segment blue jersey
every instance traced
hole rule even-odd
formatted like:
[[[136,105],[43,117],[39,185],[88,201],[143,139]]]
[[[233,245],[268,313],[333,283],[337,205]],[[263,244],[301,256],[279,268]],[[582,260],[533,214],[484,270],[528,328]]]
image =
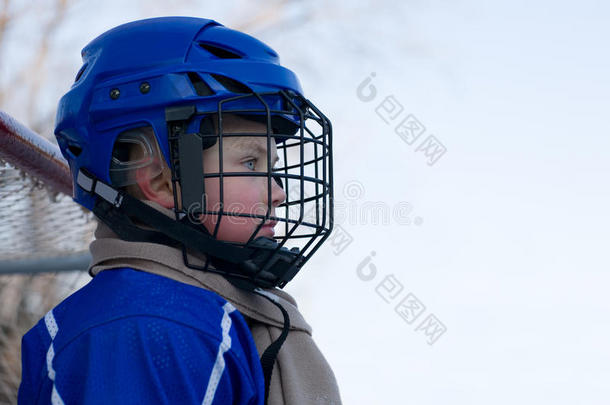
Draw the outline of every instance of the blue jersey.
[[[258,353],[246,322],[232,305],[215,293],[156,275],[131,269],[104,270],[84,287],[69,297],[51,311],[22,338],[22,381],[19,390],[19,404],[257,404],[264,403],[264,379]]]

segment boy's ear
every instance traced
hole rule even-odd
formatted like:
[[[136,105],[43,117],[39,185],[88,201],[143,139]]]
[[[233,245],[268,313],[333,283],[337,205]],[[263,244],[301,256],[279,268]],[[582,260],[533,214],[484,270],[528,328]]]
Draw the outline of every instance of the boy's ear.
[[[174,206],[173,188],[171,180],[171,171],[165,164],[160,174],[153,177],[150,176],[150,167],[141,168],[136,170],[136,182],[144,198],[145,199],[155,202],[166,208],[173,208]]]

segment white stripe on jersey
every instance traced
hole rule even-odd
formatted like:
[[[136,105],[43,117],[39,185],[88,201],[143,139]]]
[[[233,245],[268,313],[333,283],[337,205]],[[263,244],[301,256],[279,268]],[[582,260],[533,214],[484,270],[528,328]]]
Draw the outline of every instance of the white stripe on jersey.
[[[224,313],[221,322],[222,336],[222,340],[219,347],[217,355],[207,387],[202,404],[203,405],[211,405],[213,401],[217,387],[222,376],[225,366],[224,353],[231,348],[231,338],[229,334],[232,325],[232,321],[229,315],[236,309],[228,301],[223,307]]]
[[[51,403],[54,405],[64,405],[63,401],[57,390],[55,383],[55,378],[56,374],[52,364],[55,354],[53,345],[53,341],[59,330],[57,323],[51,310],[46,314],[44,318],[46,327],[49,334],[51,338],[51,343],[47,352],[46,360],[47,364],[48,374],[49,379],[53,382],[53,387],[51,397]]]

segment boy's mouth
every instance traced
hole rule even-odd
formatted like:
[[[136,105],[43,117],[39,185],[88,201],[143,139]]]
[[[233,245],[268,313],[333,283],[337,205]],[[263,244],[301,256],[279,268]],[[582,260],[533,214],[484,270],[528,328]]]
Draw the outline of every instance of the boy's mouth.
[[[268,221],[260,228],[259,233],[263,235],[264,236],[270,237],[272,238],[275,234],[274,228],[277,223],[277,221]]]
[[[275,221],[268,221],[263,225],[263,229],[265,227],[270,227],[272,228],[276,226],[277,222],[277,221],[273,220]]]

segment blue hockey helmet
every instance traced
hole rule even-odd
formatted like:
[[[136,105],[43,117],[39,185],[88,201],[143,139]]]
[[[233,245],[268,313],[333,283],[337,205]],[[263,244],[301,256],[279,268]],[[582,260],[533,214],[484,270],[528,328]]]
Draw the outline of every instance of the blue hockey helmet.
[[[224,134],[211,131],[211,118],[221,123],[223,114],[234,114],[265,124],[268,138],[272,136],[285,160],[283,166],[265,173],[269,180],[282,184],[289,196],[282,206],[284,215],[271,219],[285,224],[283,235],[272,241],[251,239],[243,245],[215,243],[205,229],[200,230],[207,242],[188,246],[186,234],[197,227],[181,222],[188,231],[172,234],[168,226],[154,226],[185,248],[195,248],[212,257],[217,256],[216,268],[241,267],[239,271],[230,270],[235,277],[248,279],[258,285],[284,285],[328,236],[332,228],[332,159],[330,122],[304,95],[294,72],[280,65],[277,53],[262,42],[248,35],[228,28],[212,20],[187,17],[164,17],[131,22],[110,30],[90,42],[82,51],[83,64],[71,88],[59,101],[55,132],[60,147],[70,166],[74,184],[73,199],[99,216],[112,209],[135,215],[137,210],[128,210],[123,198],[131,201],[111,174],[113,167],[113,152],[122,135],[143,127],[151,128],[154,141],[146,143],[150,148],[157,147],[180,187],[183,204],[204,201],[203,173],[189,177],[183,173],[201,171],[201,149],[215,143]],[[192,215],[187,209],[176,206],[176,221]],[[303,241],[298,249],[286,250],[289,239]],[[272,267],[281,262],[288,267],[281,275]],[[134,230],[127,238],[142,239]],[[212,212],[221,216],[239,215],[224,212]],[[204,206],[201,213],[213,213]],[[247,253],[237,255],[235,248]],[[269,220],[269,212],[260,219]]]

